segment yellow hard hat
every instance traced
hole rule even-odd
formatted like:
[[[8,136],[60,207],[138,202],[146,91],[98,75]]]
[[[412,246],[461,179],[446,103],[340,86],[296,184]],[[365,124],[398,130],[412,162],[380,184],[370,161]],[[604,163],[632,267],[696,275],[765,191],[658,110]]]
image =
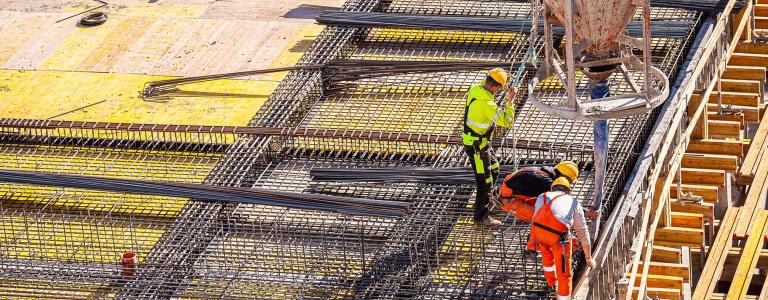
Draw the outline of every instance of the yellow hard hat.
[[[506,84],[508,79],[508,74],[504,69],[500,68],[494,68],[488,72],[488,76],[492,78],[495,81],[502,85]]]
[[[568,190],[572,190],[571,189],[570,181],[566,178],[562,176],[554,180],[551,186],[553,188],[556,186],[563,186],[567,188]]]
[[[563,161],[556,165],[555,169],[562,175],[567,177],[572,180],[571,181],[575,183],[577,179],[579,174],[579,169],[575,162],[569,161]]]

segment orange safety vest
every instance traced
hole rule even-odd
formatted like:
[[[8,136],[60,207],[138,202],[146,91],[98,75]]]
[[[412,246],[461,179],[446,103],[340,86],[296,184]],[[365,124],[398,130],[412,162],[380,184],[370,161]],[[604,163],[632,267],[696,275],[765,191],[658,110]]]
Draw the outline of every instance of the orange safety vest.
[[[544,204],[534,215],[532,220],[531,233],[536,239],[541,244],[549,246],[555,245],[558,243],[562,243],[567,242],[569,231],[569,227],[562,223],[556,218],[551,209],[551,205],[556,199],[566,194],[563,194],[556,196],[549,201],[546,194],[544,194]]]

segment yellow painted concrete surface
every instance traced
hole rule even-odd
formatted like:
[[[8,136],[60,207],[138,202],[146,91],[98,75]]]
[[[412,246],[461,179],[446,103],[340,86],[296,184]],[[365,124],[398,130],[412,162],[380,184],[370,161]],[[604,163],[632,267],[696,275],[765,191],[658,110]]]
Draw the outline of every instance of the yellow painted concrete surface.
[[[88,121],[184,124],[215,125],[242,125],[247,123],[274,89],[277,83],[272,81],[224,80],[199,83],[184,86],[182,90],[200,93],[200,96],[177,97],[164,102],[152,102],[143,100],[139,95],[145,84],[150,81],[169,78],[134,74],[115,74],[79,72],[0,70],[0,116],[15,118],[55,119]]]
[[[110,19],[99,27],[76,27],[77,18],[55,23],[59,19],[95,6],[93,0],[45,1],[29,0],[30,3],[0,2],[0,117],[115,122],[215,125],[246,125],[287,73],[279,73],[234,80],[221,80],[180,86],[182,92],[161,101],[145,101],[138,96],[147,82],[179,77],[295,65],[322,28],[309,20],[284,19],[277,15],[262,19],[246,18],[228,18],[220,4],[205,0],[176,0],[150,4],[143,0],[114,0],[106,9]],[[0,183],[0,255],[9,259],[80,262],[109,265],[119,263],[120,254],[127,251],[136,252],[141,262],[186,204],[187,199],[122,194]],[[218,159],[219,155],[176,152],[125,150],[56,146],[7,145],[0,148],[0,169],[24,170],[186,182],[202,182]],[[3,294],[28,295],[41,287],[49,288],[49,297],[95,298],[102,289],[110,290],[104,282],[42,282],[0,278],[0,283],[13,282],[16,288]],[[273,266],[278,269],[297,270],[308,262],[298,261],[296,265]],[[109,132],[81,133],[108,138],[125,138]],[[228,6],[247,5],[251,2],[231,2]],[[273,293],[267,286],[254,288]],[[272,11],[262,3],[255,7]],[[294,5],[281,2],[280,9]],[[25,5],[19,10],[13,3]],[[64,132],[49,131],[54,136]]]

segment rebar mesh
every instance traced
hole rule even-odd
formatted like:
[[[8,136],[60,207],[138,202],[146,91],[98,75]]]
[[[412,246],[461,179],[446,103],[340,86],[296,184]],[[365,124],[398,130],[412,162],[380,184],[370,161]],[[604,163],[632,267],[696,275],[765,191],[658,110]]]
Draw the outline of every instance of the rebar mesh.
[[[301,137],[286,135],[133,132],[122,130],[47,130],[0,128],[0,165],[7,169],[165,180],[310,193],[319,193],[412,202],[414,208],[403,218],[368,217],[250,204],[204,203],[193,200],[8,184],[0,184],[0,277],[0,297],[79,298],[252,298],[269,299],[411,298],[428,299],[465,298],[521,298],[545,286],[539,265],[522,259],[528,226],[509,217],[501,229],[480,228],[471,223],[473,186],[428,184],[415,182],[389,184],[314,182],[309,171],[317,167],[456,167],[468,165],[461,146],[437,143],[419,143],[356,138]],[[457,135],[460,129],[465,91],[484,76],[482,72],[444,72],[394,75],[381,78],[327,82],[319,70],[290,71],[249,126],[362,130],[381,132]],[[522,62],[530,40],[524,35],[507,33],[340,27],[326,27],[298,64],[316,64],[334,60],[475,61]],[[584,167],[574,194],[585,203],[592,198],[591,153],[572,149],[592,149],[591,123],[558,119],[541,113],[524,102],[522,94],[517,100],[516,135],[500,130],[496,138],[506,137],[500,153],[505,164],[515,159],[510,148],[514,137],[553,146],[517,151],[518,159],[574,159]],[[528,18],[528,4],[503,1],[399,1],[349,0],[342,10],[442,15],[467,15]],[[644,137],[643,132],[654,122],[653,114],[612,121],[606,212],[612,208]],[[673,78],[690,39],[657,38],[652,41],[654,63]],[[692,34],[700,15],[676,9],[654,9],[654,20],[690,20]],[[135,275],[121,276],[120,254],[131,251],[139,255]],[[614,80],[612,88],[618,91],[628,90],[627,84]],[[541,93],[562,93],[557,87],[547,87]],[[582,96],[586,91],[585,79],[578,86]]]

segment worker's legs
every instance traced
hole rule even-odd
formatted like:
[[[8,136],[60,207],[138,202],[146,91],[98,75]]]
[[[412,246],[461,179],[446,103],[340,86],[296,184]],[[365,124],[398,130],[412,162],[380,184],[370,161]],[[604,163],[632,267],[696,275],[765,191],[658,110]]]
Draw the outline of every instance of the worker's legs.
[[[506,212],[511,213],[518,219],[523,222],[530,223],[532,219],[534,211],[534,206],[528,204],[522,199],[518,197],[514,197],[510,199],[501,199],[502,204],[501,209]]]
[[[525,248],[529,251],[535,252],[537,248],[536,246],[536,242],[535,241],[529,233],[527,244],[527,248]]]
[[[497,159],[495,153],[491,147],[489,146],[487,150],[485,152],[488,157],[488,161],[490,164],[490,168],[492,180],[492,183],[494,183],[498,180],[500,172],[499,173],[500,164]]]
[[[469,157],[475,177],[477,189],[474,207],[475,212],[474,217],[474,221],[481,221],[487,217],[489,213],[488,205],[489,203],[489,194],[491,191],[492,182],[491,167],[489,161],[489,156],[487,151],[478,151],[473,147],[469,146],[465,146],[465,151]]]
[[[545,279],[549,287],[552,288],[555,286],[557,278],[555,274],[556,269],[554,257],[554,253],[552,251],[549,246],[541,245],[539,249],[541,253],[542,261],[542,268],[544,272]]]
[[[558,300],[563,299],[570,299],[572,282],[571,255],[571,245],[570,240],[567,243],[554,245],[551,249],[555,261],[557,282],[558,287],[557,290]]]

